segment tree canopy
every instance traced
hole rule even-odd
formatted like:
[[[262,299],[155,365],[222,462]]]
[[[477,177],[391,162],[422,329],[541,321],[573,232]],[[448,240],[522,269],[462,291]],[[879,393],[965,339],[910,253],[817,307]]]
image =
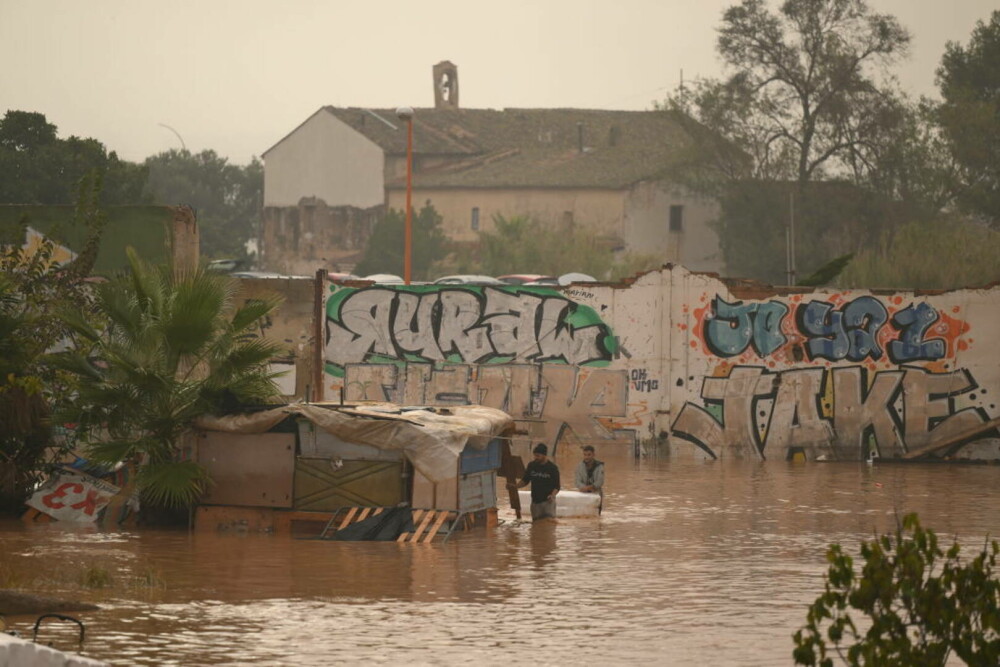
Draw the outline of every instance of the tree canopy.
[[[978,22],[967,45],[949,42],[937,73],[943,103],[940,110],[941,122],[950,141],[955,158],[964,170],[963,174],[965,189],[960,199],[967,209],[985,217],[995,226],[1000,226],[1000,9],[993,12],[988,22]]]
[[[354,269],[355,273],[362,276],[378,273],[388,273],[402,276],[404,268],[405,236],[405,216],[403,211],[390,209],[382,220],[377,222],[372,232],[363,258]],[[433,264],[445,255],[446,238],[440,226],[443,218],[429,202],[411,216],[411,263],[412,278],[416,280],[430,280]]]
[[[42,113],[9,110],[0,121],[0,203],[19,204],[69,205],[74,203],[80,181],[89,173],[96,172],[103,180],[101,203],[108,205],[145,203],[143,189],[146,178],[145,168],[119,159],[114,151],[108,152],[102,143],[95,139],[72,136],[61,140],[57,135],[57,127],[49,122]]]
[[[794,179],[803,184],[816,176],[832,158],[841,157],[865,132],[865,125],[877,120],[870,112],[883,95],[872,71],[878,66],[891,62],[906,50],[910,36],[893,16],[871,12],[865,0],[785,0],[774,13],[764,0],[746,0],[725,10],[716,46],[720,57],[732,73],[725,80],[705,80],[675,95],[670,103],[734,142],[751,160],[749,173],[741,169],[742,176]]]
[[[247,257],[246,241],[256,238],[263,192],[263,168],[261,162],[255,158],[249,165],[241,166],[231,164],[212,150],[206,150],[193,154],[186,150],[171,150],[145,159],[144,167],[148,172],[147,193],[155,203],[167,205],[189,204],[195,210],[199,226],[201,250],[202,255],[208,258],[230,257],[240,259]]]

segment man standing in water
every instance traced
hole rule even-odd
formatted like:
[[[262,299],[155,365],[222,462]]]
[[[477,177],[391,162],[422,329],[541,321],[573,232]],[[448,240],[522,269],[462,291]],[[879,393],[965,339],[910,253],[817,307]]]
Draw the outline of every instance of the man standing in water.
[[[533,450],[534,460],[527,465],[522,479],[516,487],[521,488],[531,483],[531,512],[533,521],[556,516],[556,502],[555,498],[560,488],[560,474],[557,466],[547,458],[547,446],[543,443],[538,443]]]
[[[591,493],[598,493],[601,499],[599,507],[600,514],[603,504],[604,463],[595,458],[595,448],[589,444],[582,447],[583,459],[576,469],[575,474],[575,485],[580,492]]]

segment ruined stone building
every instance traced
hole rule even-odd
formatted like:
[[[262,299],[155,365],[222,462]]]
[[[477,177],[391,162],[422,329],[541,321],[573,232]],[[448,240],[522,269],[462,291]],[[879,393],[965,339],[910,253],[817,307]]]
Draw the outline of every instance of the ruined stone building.
[[[443,230],[452,241],[474,243],[481,232],[492,230],[495,216],[527,215],[547,224],[586,229],[603,239],[611,250],[655,255],[698,271],[725,271],[717,234],[707,224],[716,214],[718,205],[684,190],[664,176],[691,142],[672,112],[568,109],[462,109],[459,104],[457,68],[447,61],[434,66],[435,107],[414,110],[412,203],[416,210],[429,201],[443,217]],[[291,273],[311,273],[317,268],[346,271],[362,256],[368,233],[386,207],[401,210],[405,208],[407,127],[394,110],[323,106],[263,154],[265,171],[262,269]]]

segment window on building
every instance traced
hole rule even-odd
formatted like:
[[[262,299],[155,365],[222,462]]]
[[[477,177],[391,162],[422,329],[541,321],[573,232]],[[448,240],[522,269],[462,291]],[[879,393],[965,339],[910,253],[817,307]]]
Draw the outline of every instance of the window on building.
[[[473,207],[471,210],[471,229],[478,232],[479,228],[480,209],[477,207]]]
[[[681,205],[671,205],[669,213],[669,230],[672,232],[679,232],[683,230],[683,211],[684,207]]]

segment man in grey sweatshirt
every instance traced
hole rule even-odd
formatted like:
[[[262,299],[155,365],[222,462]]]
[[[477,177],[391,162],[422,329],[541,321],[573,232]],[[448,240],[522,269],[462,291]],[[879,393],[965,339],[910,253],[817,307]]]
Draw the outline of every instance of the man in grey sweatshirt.
[[[599,507],[599,514],[602,509],[603,503],[604,469],[604,463],[595,458],[595,448],[589,444],[582,447],[583,459],[577,467],[575,473],[575,485],[580,492],[597,493],[601,495],[601,503]]]

